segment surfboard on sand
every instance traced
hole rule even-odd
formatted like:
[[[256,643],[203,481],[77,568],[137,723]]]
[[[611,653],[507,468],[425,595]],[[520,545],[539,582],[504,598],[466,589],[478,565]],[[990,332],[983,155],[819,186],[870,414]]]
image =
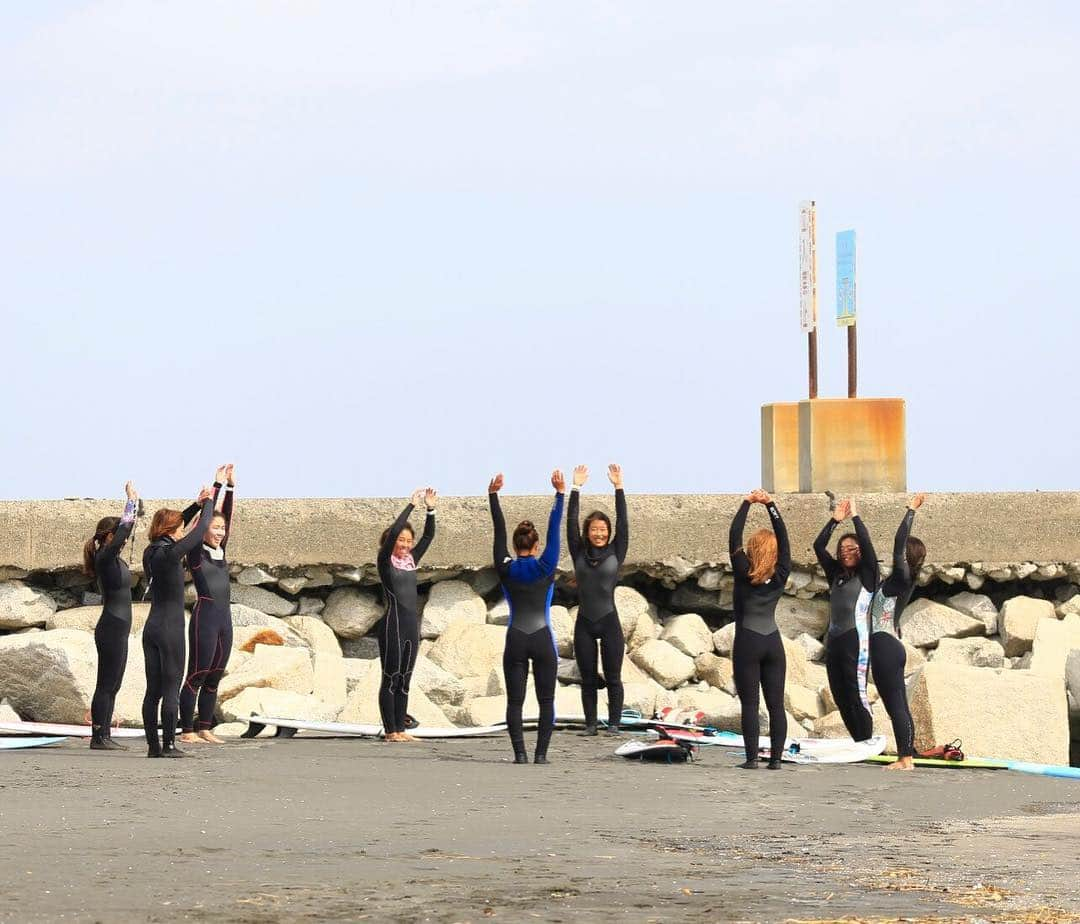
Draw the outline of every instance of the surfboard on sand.
[[[91,737],[92,731],[91,726],[67,724],[31,722],[23,722],[0,722],[0,735],[29,735],[36,736]],[[110,733],[113,738],[139,738],[144,737],[143,729],[125,728],[113,728]]]
[[[926,767],[964,769],[1008,769],[1010,761],[978,758],[974,758],[957,761],[932,758],[925,758],[915,757],[914,762],[915,766]],[[880,754],[866,758],[867,762],[886,764],[895,763],[897,756]]]
[[[254,738],[266,727],[277,728],[276,737],[293,737],[297,731],[310,731],[327,735],[365,737],[381,737],[383,733],[382,725],[329,722],[315,722],[279,717],[253,715],[248,718],[248,729],[240,737]],[[505,724],[464,728],[450,727],[429,727],[419,726],[409,730],[409,734],[418,738],[454,738],[502,735],[506,733]]]
[[[848,763],[863,761],[884,751],[886,744],[886,736],[875,736],[865,741],[856,742],[849,738],[787,738],[782,759],[790,762],[807,764]],[[718,736],[719,743],[731,747],[743,748],[743,739],[741,735],[722,731]],[[760,753],[766,757],[771,751],[771,743],[768,736],[761,736],[758,743]]]
[[[615,751],[615,755],[630,759],[639,759],[645,761],[654,761],[670,763],[684,762],[691,758],[695,746],[687,742],[682,742],[667,738],[661,738],[657,740],[634,740],[626,742],[618,747]]]
[[[22,736],[20,737],[10,737],[0,738],[0,750],[11,750],[50,746],[66,740],[66,737],[36,737]]]

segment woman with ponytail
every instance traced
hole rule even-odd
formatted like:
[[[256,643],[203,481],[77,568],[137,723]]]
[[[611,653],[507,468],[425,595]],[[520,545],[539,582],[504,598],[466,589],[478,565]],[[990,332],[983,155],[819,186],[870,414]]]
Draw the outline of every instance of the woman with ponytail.
[[[756,489],[743,501],[732,522],[729,535],[729,552],[735,580],[734,591],[735,636],[732,653],[734,678],[741,705],[741,724],[746,760],[742,769],[757,769],[760,731],[759,696],[763,691],[770,722],[770,758],[767,769],[781,770],[781,755],[785,745],[787,728],[784,698],[786,671],[786,657],[781,636],[775,620],[775,609],[785,587],[791,568],[790,546],[786,528],[773,499],[762,489]],[[743,535],[748,514],[753,503],[764,504],[773,528],[756,530],[743,548]]]
[[[143,634],[143,646],[146,676],[146,689],[142,711],[149,758],[184,757],[184,752],[175,747],[174,739],[178,718],[180,685],[183,677],[185,649],[184,628],[184,557],[201,543],[212,522],[213,498],[210,489],[204,485],[196,501],[201,505],[199,520],[195,527],[185,535],[183,513],[178,510],[163,507],[155,513],[150,526],[150,543],[143,555],[144,574],[150,583],[151,608]],[[162,731],[161,740],[157,732],[159,707]]]
[[[138,505],[138,494],[129,480],[125,485],[127,500],[121,517],[105,517],[98,522],[94,535],[84,544],[83,555],[84,572],[95,580],[103,602],[103,610],[94,631],[98,660],[96,685],[91,704],[92,733],[90,743],[91,749],[126,749],[111,738],[111,727],[116,695],[120,689],[125,671],[132,617],[131,576],[121,552],[134,527]]]

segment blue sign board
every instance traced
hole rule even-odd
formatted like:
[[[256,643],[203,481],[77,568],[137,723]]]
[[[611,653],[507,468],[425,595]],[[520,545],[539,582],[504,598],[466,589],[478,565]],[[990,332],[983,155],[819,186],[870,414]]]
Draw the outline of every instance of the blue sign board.
[[[836,233],[836,282],[837,322],[838,326],[853,326],[856,322],[856,235],[854,230],[847,230]]]

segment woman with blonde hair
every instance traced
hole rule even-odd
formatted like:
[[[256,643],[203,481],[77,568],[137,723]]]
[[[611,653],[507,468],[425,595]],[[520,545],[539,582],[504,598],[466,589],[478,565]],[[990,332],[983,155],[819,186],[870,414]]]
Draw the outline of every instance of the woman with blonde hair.
[[[780,770],[787,729],[784,701],[786,658],[782,639],[775,620],[775,611],[791,569],[790,547],[786,528],[774,501],[763,489],[756,489],[743,501],[732,522],[729,537],[729,551],[735,579],[734,593],[735,633],[733,652],[734,679],[741,704],[741,725],[746,757],[743,769],[757,769],[760,728],[759,715],[759,690],[763,692],[769,717],[771,746],[768,769]],[[744,549],[742,538],[750,508],[755,502],[764,505],[774,529],[759,529],[752,534]]]

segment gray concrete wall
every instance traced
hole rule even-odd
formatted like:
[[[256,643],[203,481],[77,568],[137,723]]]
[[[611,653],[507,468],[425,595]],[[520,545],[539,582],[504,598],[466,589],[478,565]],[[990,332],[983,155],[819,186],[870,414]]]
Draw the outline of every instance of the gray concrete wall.
[[[1080,562],[1080,493],[932,494],[917,518],[914,533],[927,542],[929,562]],[[373,562],[377,537],[402,508],[402,499],[250,499],[239,496],[229,554],[231,562],[281,567],[316,565],[365,565]],[[679,556],[698,563],[727,561],[727,532],[740,495],[629,495],[631,534],[629,566],[648,566]],[[121,513],[122,501],[56,501],[0,502],[0,569],[4,572],[78,568],[81,548],[99,518]],[[423,563],[429,567],[482,567],[491,564],[491,527],[486,497],[440,499],[437,540]],[[811,545],[828,515],[824,496],[784,495],[776,499],[788,524],[796,563],[811,564],[814,560]],[[907,499],[905,495],[870,495],[858,498],[860,511],[871,529],[881,559],[890,556],[892,539]],[[503,497],[503,508],[510,528],[526,516],[542,527],[550,510],[551,497]],[[138,533],[137,558],[144,544],[150,514],[160,506],[182,507],[182,502],[149,500]],[[584,496],[582,514],[598,507],[613,512],[612,495]],[[754,511],[749,528],[767,524],[762,511]]]

